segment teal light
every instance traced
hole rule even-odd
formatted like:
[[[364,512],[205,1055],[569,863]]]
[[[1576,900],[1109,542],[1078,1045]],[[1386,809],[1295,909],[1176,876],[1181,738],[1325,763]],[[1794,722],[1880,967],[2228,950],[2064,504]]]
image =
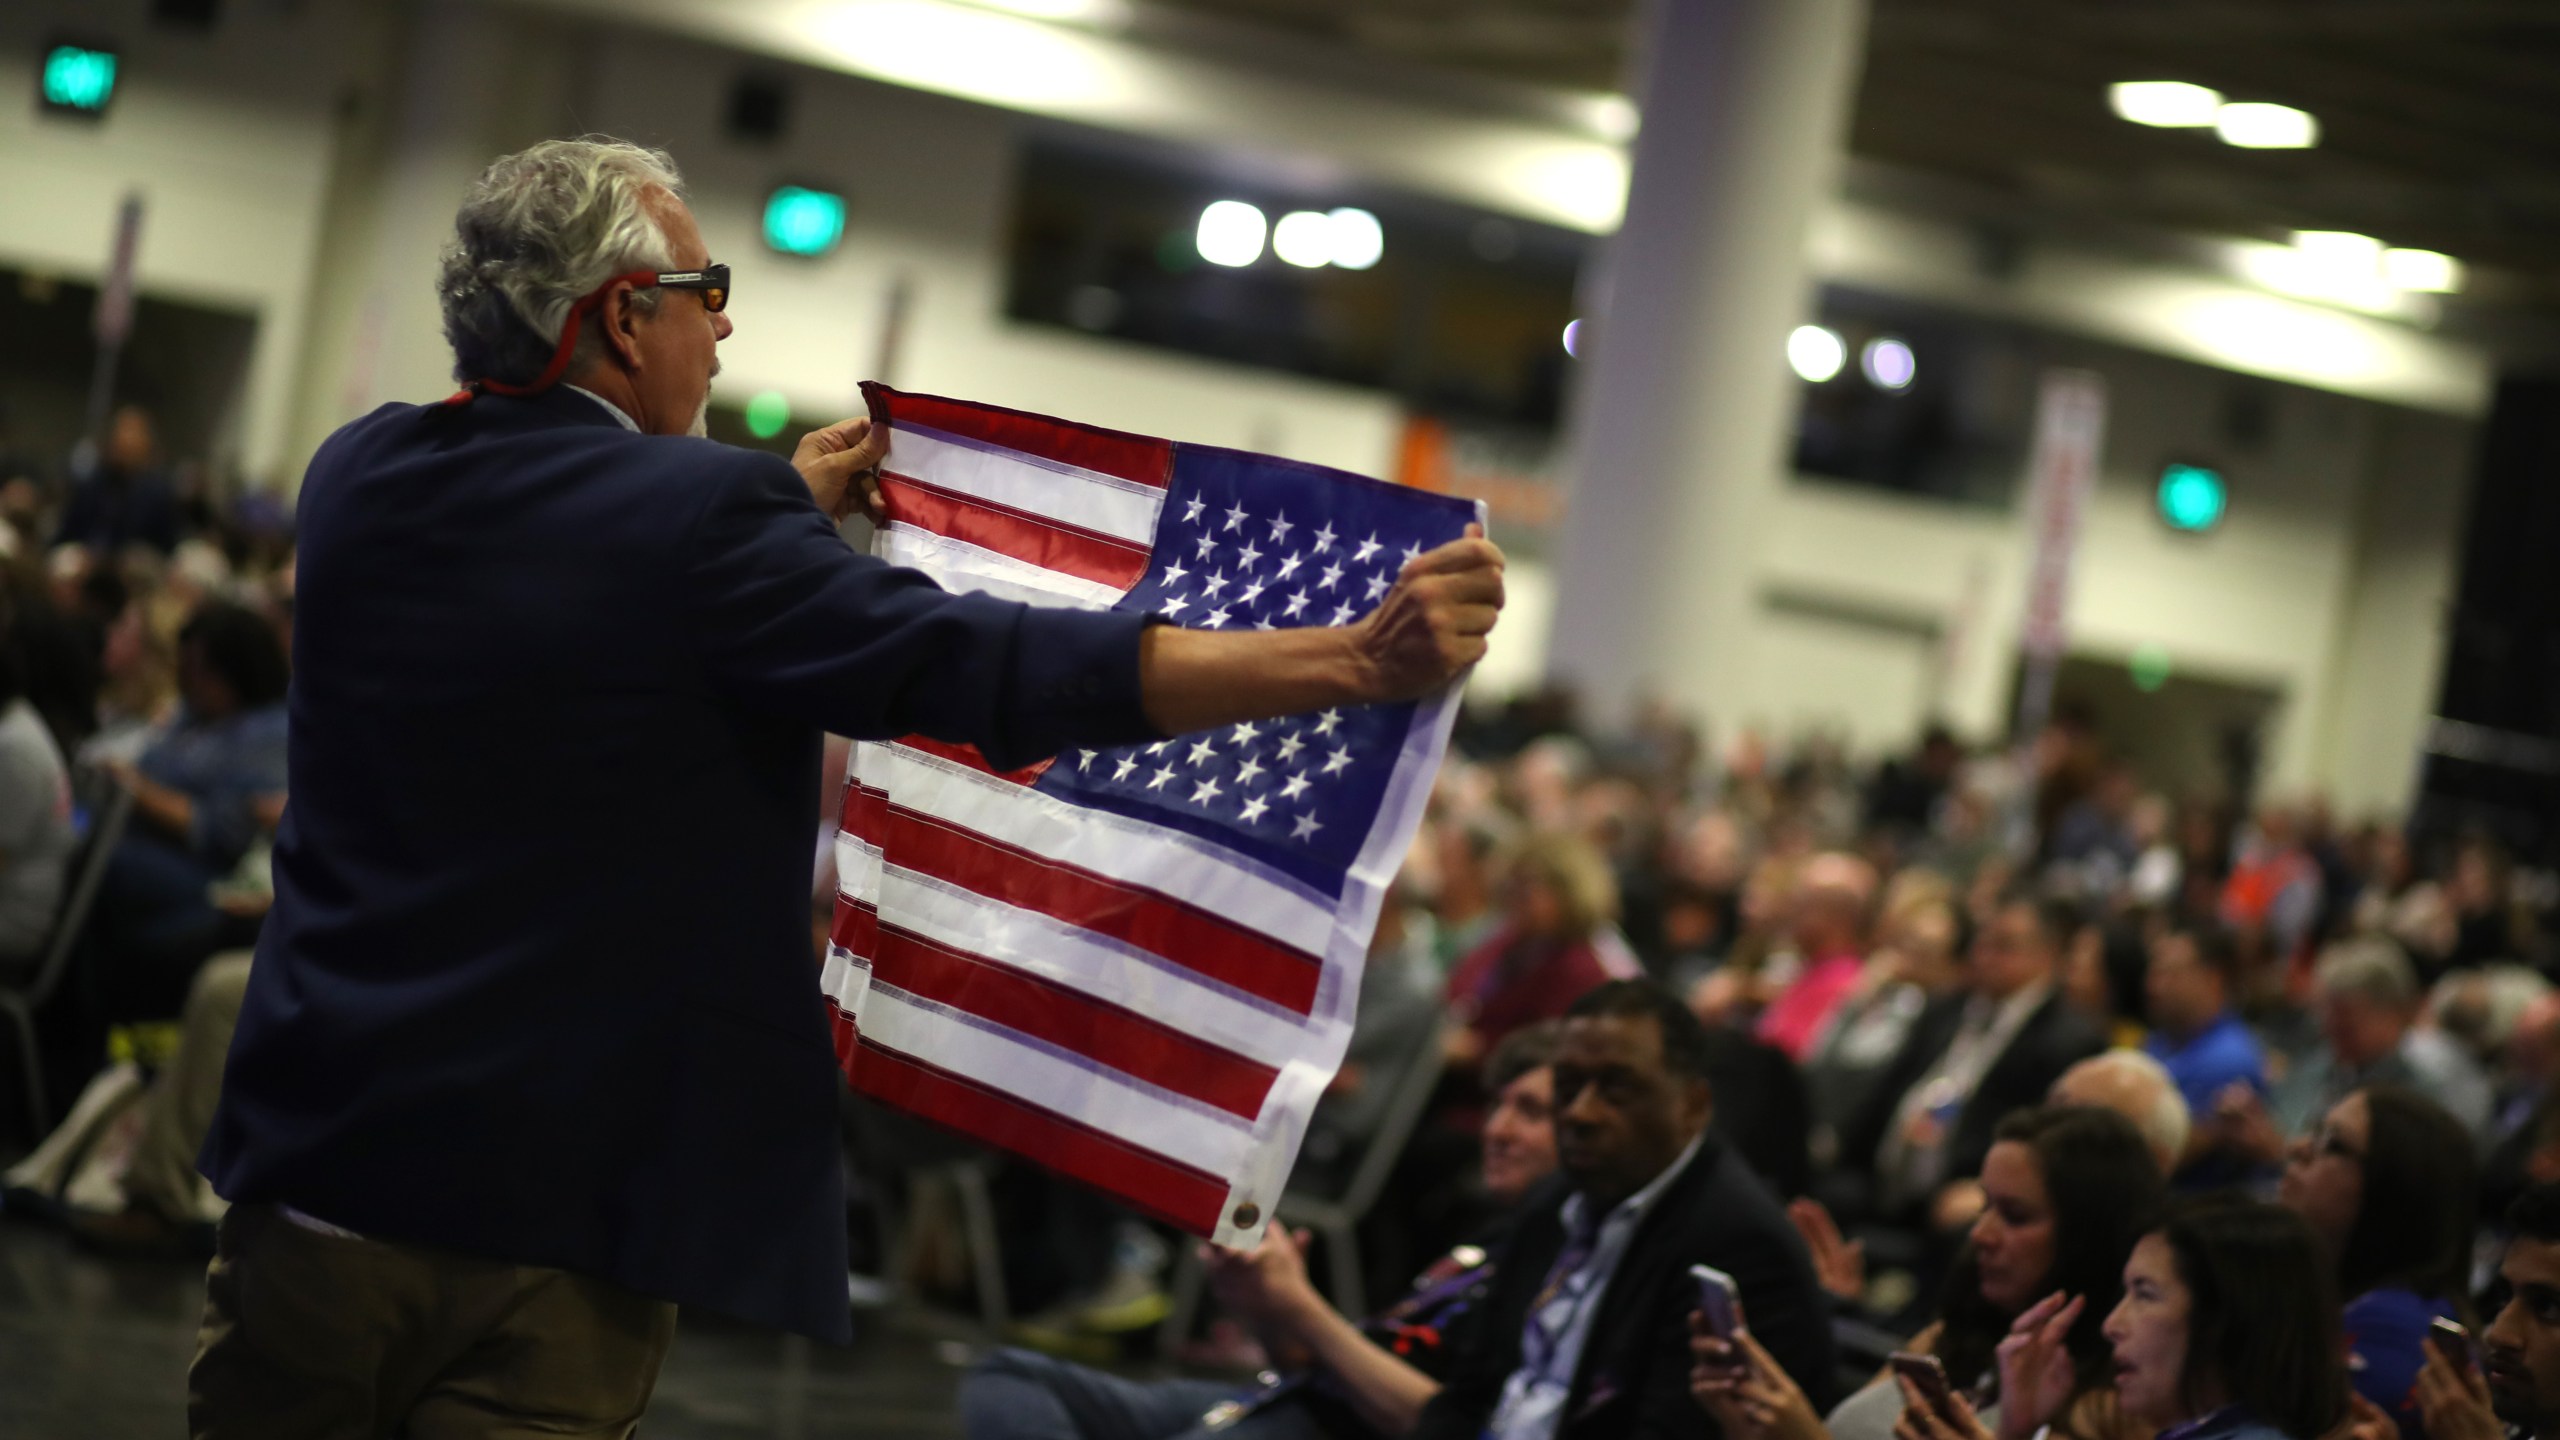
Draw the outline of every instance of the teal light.
[[[2164,467],[2157,488],[2157,507],[2162,520],[2174,530],[2191,533],[2207,532],[2222,520],[2228,505],[2227,481],[2219,472],[2207,467],[2183,463],[2172,463]]]
[[[796,186],[782,186],[772,192],[765,207],[763,229],[768,246],[781,253],[798,256],[818,256],[832,249],[841,240],[847,212],[843,195]]]
[[[2167,649],[2155,643],[2145,643],[2135,646],[2129,658],[2130,678],[2137,690],[2146,693],[2158,692],[2173,674],[2173,664]]]
[[[58,44],[47,53],[43,64],[41,86],[43,102],[47,107],[91,116],[102,115],[113,96],[119,59],[114,52],[69,44]]]
[[[770,439],[780,434],[790,423],[790,408],[787,399],[779,391],[765,390],[752,396],[745,407],[744,418],[749,431],[759,439]]]

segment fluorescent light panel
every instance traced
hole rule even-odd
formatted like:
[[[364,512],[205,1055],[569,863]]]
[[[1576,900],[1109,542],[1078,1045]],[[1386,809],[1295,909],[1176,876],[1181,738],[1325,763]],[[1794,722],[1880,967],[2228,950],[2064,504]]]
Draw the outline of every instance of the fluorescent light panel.
[[[2243,149],[2301,149],[2316,146],[2319,136],[2317,120],[2309,113],[2292,107],[2264,102],[2225,103],[2218,112],[2213,125],[2223,142]]]
[[[2116,115],[2133,123],[2158,127],[2208,127],[2214,125],[2223,102],[2221,94],[2211,88],[2186,82],[2161,80],[2120,82],[2109,86],[2109,102]]]

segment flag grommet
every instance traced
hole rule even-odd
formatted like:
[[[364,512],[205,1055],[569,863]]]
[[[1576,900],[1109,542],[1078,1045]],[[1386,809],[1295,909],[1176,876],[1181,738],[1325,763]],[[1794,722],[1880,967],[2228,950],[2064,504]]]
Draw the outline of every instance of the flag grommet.
[[[1233,1216],[1233,1224],[1239,1229],[1249,1229],[1258,1223],[1262,1217],[1258,1205],[1248,1202],[1236,1207]]]

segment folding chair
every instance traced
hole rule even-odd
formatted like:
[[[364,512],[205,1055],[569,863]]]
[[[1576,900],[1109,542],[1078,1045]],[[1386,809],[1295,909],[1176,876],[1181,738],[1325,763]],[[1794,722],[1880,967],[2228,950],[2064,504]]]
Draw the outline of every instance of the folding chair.
[[[102,886],[104,872],[127,825],[134,804],[131,792],[118,785],[109,787],[89,831],[75,852],[69,873],[70,881],[44,952],[34,970],[20,982],[0,983],[0,1014],[10,1021],[21,1060],[33,1138],[41,1139],[51,1125],[32,1015],[58,988]]]
[[[1340,1312],[1357,1320],[1368,1311],[1356,1228],[1376,1205],[1414,1133],[1418,1129],[1444,1071],[1445,1020],[1429,1031],[1395,1081],[1396,1087],[1359,1162],[1339,1195],[1326,1197],[1288,1190],[1279,1200],[1271,1223],[1311,1228],[1324,1238],[1331,1300]],[[1193,1247],[1185,1247],[1174,1285],[1174,1298],[1165,1333],[1170,1346],[1190,1336],[1206,1275]]]

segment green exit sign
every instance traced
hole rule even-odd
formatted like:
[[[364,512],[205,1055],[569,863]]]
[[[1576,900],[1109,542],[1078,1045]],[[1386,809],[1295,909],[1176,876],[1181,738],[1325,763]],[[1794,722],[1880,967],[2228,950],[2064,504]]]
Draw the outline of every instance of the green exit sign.
[[[2228,484],[2222,473],[2211,467],[2189,463],[2170,463],[2164,467],[2157,486],[2156,501],[2159,517],[2173,530],[2189,533],[2203,533],[2216,527],[2223,519],[2228,506]]]
[[[771,191],[764,211],[763,232],[769,247],[783,254],[808,257],[823,255],[834,248],[842,238],[846,217],[846,200],[841,194],[809,187],[786,185]]]
[[[115,93],[120,59],[116,51],[105,46],[58,40],[42,50],[38,90],[41,106],[44,112],[96,119],[104,115]]]

